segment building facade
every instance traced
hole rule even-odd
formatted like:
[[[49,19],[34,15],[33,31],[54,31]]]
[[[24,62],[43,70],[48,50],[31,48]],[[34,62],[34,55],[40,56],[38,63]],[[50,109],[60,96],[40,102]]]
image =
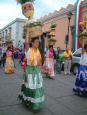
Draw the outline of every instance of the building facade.
[[[66,36],[69,30],[69,39],[68,44],[67,46],[71,49],[73,50],[74,48],[75,41],[74,39],[75,25],[76,27],[75,22],[75,17],[76,9],[76,5],[73,5],[69,4],[66,8],[62,8],[58,11],[56,11],[52,13],[48,14],[50,15],[45,16],[40,19],[42,21],[43,25],[42,29],[44,33],[45,32],[46,32],[50,30],[50,26],[53,24],[56,24],[57,25],[56,28],[55,38],[57,41],[55,45],[55,47],[59,47],[63,50],[65,50],[66,46],[66,41],[65,43]],[[87,14],[87,1],[84,1],[82,5],[79,7],[81,7],[80,22],[82,21]],[[72,13],[72,16],[71,16],[69,21],[69,13]],[[69,22],[70,20],[70,24]]]
[[[0,37],[4,43],[9,40],[13,40],[12,41],[15,47],[20,47],[23,43],[24,42],[23,35],[23,28],[26,22],[26,20],[17,18],[18,19],[16,19],[0,30]]]
[[[42,33],[48,33],[50,30],[50,28],[52,24],[56,24],[55,36],[56,42],[55,46],[53,47],[59,47],[63,50],[65,50],[66,46],[66,36],[68,33],[68,39],[69,37],[67,47],[68,47],[73,50],[74,49],[75,41],[74,35],[75,31],[75,18],[76,8],[76,4],[74,5],[69,4],[66,8],[62,8],[58,11],[54,11],[54,12],[49,14],[45,16],[40,18],[39,21],[41,21],[43,25],[42,28]],[[22,45],[24,41],[23,36],[24,26],[26,22],[27,21],[23,19],[19,19],[17,18],[2,29],[0,31],[0,38],[4,41],[2,42],[6,42],[6,40],[10,39],[12,40],[15,47],[19,47],[21,43]],[[87,1],[85,0],[84,0],[83,4],[79,7],[81,7],[80,18],[80,22],[82,22],[87,14]],[[47,36],[44,43],[45,43],[45,48],[48,46],[46,46],[47,44],[47,38],[48,40]],[[72,14],[70,18],[69,16],[70,12]]]
[[[71,33],[71,27],[74,26],[74,16],[75,6],[71,5],[68,5],[67,8],[63,8],[59,10],[61,11],[55,11],[54,13],[50,14],[49,15],[42,18],[41,20],[43,24],[42,31],[43,29],[43,33],[44,32],[50,31],[50,27],[52,24],[56,24],[56,29],[55,38],[57,41],[55,45],[55,47],[60,47],[63,51],[66,47],[65,40],[65,38],[68,32],[68,23],[69,25],[68,17],[68,13],[71,12],[72,12],[72,16],[70,21],[69,36],[69,42],[68,47],[70,47],[71,49],[73,42],[72,33],[71,35],[72,31]]]

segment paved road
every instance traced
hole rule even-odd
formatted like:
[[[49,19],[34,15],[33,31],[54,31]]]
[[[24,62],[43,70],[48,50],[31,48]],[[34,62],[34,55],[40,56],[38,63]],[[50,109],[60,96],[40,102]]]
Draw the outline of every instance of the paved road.
[[[17,61],[16,66],[15,74],[12,75],[8,75],[4,74],[4,69],[0,69],[0,115],[87,115],[87,100],[86,98],[82,98],[75,95],[74,94],[72,90],[73,85],[75,80],[75,76],[71,75],[72,76],[64,76],[63,74],[55,76],[55,80],[52,80],[44,77],[45,95],[46,96],[45,105],[43,109],[42,110],[35,113],[29,110],[22,105],[20,101],[17,100],[18,93],[20,92],[21,85],[22,79],[22,75],[23,73]]]

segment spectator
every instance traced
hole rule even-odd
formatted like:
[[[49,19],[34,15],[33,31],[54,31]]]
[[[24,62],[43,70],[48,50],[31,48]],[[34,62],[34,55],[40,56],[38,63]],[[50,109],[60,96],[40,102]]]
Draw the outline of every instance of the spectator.
[[[54,46],[50,45],[48,51],[47,49],[46,57],[44,65],[45,68],[44,71],[46,73],[47,77],[54,79],[55,75],[54,70],[54,63],[53,58],[54,60],[54,54],[53,47]]]
[[[64,53],[65,64],[64,65],[64,74],[67,75],[65,74],[70,74],[71,65],[72,53],[70,49],[68,48],[67,47]]]

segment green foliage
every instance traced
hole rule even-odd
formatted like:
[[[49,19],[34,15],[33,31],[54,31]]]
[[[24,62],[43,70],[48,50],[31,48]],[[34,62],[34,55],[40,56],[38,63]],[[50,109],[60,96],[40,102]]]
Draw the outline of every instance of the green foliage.
[[[41,22],[32,22],[34,23],[30,23],[26,26],[33,28],[32,27],[42,26]]]
[[[21,4],[23,4],[27,2],[34,2],[36,0],[19,0],[17,1]]]
[[[56,28],[57,25],[55,24],[51,24],[50,28]]]
[[[54,38],[50,38],[52,39],[49,39],[48,43],[50,44],[48,45],[55,45],[56,41]]]
[[[87,32],[81,32],[78,34],[78,38],[87,37]]]
[[[50,42],[56,42],[56,40],[51,38],[49,41]]]

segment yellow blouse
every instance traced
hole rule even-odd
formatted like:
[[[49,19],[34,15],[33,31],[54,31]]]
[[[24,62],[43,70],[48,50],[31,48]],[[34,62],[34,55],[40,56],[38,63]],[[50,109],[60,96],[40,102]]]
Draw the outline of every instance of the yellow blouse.
[[[42,60],[41,55],[39,50],[38,48],[35,52],[34,48],[30,48],[29,50],[29,54],[27,60],[27,62],[30,62],[28,64],[32,66],[38,66],[42,64]]]
[[[72,57],[72,53],[69,49],[68,53],[67,51],[64,52],[64,56],[65,58],[69,58]]]

